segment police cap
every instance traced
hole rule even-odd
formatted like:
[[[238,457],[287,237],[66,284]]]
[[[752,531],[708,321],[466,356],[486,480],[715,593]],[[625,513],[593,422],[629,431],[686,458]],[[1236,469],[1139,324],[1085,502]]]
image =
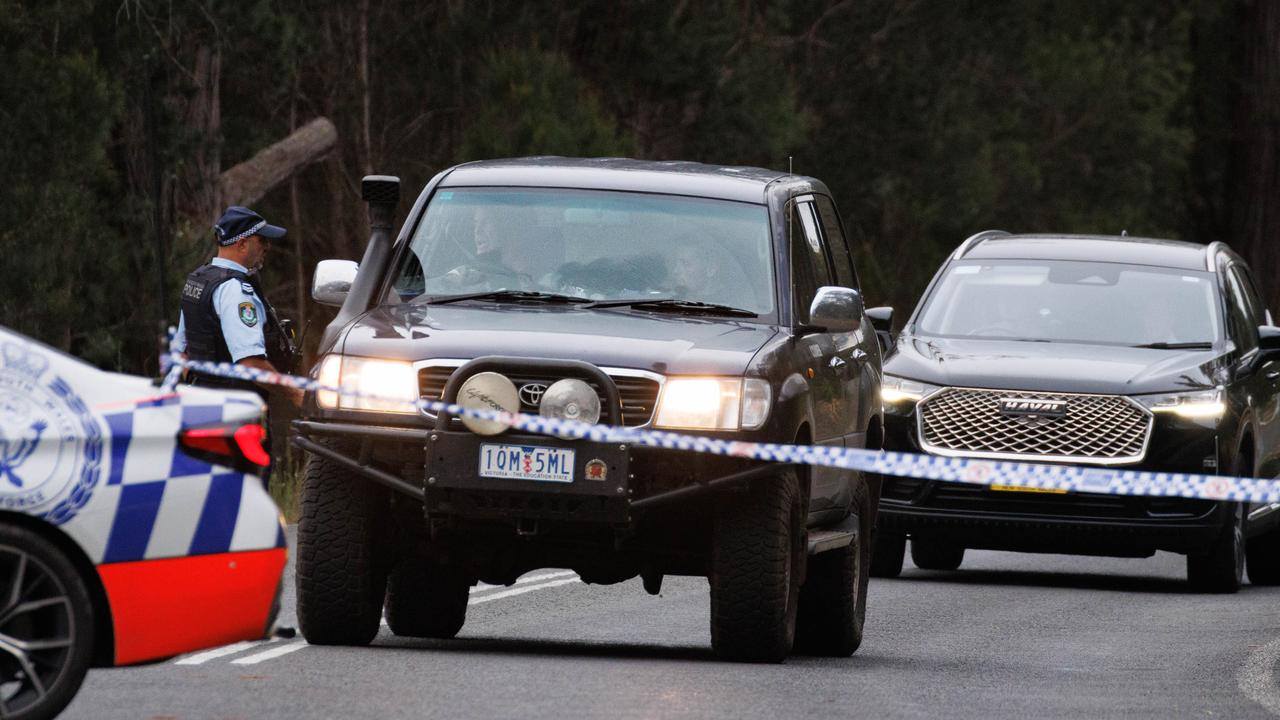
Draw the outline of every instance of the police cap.
[[[269,224],[259,214],[248,208],[240,206],[229,206],[213,227],[218,244],[222,246],[229,246],[243,238],[253,235],[260,235],[268,239],[277,239],[285,236],[287,229]]]

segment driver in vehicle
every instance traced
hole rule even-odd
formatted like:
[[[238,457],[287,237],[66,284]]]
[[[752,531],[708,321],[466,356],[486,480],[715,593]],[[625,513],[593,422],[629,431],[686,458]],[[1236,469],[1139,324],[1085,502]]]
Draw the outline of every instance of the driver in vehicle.
[[[715,244],[693,234],[685,234],[670,242],[676,248],[670,260],[669,270],[672,286],[672,296],[678,299],[733,305],[741,304],[740,294],[729,284],[725,265]]]
[[[528,271],[527,261],[528,253],[517,252],[518,236],[503,230],[524,225],[517,218],[500,216],[501,212],[514,212],[505,208],[501,210],[486,206],[477,206],[472,213],[472,258],[448,271],[441,280],[453,287],[475,287],[494,289],[502,287],[517,288],[528,288],[533,279]]]

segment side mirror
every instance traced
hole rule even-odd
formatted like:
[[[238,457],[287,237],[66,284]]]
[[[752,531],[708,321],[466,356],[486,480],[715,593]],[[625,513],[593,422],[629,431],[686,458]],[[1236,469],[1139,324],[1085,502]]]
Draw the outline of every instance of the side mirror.
[[[849,288],[836,286],[823,286],[818,289],[810,306],[809,317],[809,324],[831,333],[843,333],[855,331],[860,327],[864,309],[863,301],[858,291]]]
[[[1280,351],[1280,327],[1271,326],[1267,325],[1258,327],[1259,348],[1264,351]]]
[[[894,311],[892,307],[883,306],[867,309],[865,312],[876,333],[882,352],[887,352],[892,344],[892,323]]]
[[[312,298],[318,303],[337,307],[341,307],[350,291],[358,270],[358,264],[352,261],[331,259],[320,261],[317,265],[313,278],[312,291]]]

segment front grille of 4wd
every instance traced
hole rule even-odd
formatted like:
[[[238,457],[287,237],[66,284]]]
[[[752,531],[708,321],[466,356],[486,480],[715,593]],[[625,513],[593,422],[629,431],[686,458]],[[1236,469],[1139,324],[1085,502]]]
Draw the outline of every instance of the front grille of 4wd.
[[[623,425],[632,427],[646,425],[653,415],[660,388],[658,381],[648,377],[622,375],[606,371],[617,387],[622,405]],[[455,370],[455,366],[436,365],[424,367],[419,370],[419,382],[420,398],[427,400],[440,400],[447,382]],[[549,385],[561,378],[532,374],[507,375],[518,388],[527,383],[538,383]],[[600,398],[602,410],[606,406],[607,400],[604,391],[593,382],[589,382]],[[521,412],[537,414],[539,408],[521,401]],[[607,421],[607,415],[602,411],[602,422]]]
[[[1145,454],[1153,423],[1151,413],[1130,399],[1120,396],[959,388],[945,388],[921,401],[918,410],[918,428],[922,449],[935,454],[999,459],[1065,461],[1107,465],[1140,463]],[[1041,401],[1066,401],[1065,415],[1058,417],[1009,416],[1001,413],[1002,399],[1021,399]]]

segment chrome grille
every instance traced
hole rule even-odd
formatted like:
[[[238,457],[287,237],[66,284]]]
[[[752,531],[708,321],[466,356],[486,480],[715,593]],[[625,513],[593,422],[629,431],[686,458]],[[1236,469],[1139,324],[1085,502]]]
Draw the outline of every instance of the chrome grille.
[[[919,403],[918,427],[922,448],[936,454],[1010,459],[1075,461],[1096,464],[1120,464],[1140,462],[1143,458],[1152,426],[1152,415],[1127,397],[1115,396],[956,388],[945,388]],[[1004,415],[1000,410],[1001,400],[1010,398],[1067,402],[1065,416],[1054,418]]]
[[[632,427],[648,424],[654,411],[660,387],[656,380],[646,377],[627,376],[608,373],[619,391],[622,408],[623,425]],[[453,366],[428,366],[419,370],[419,384],[420,396],[427,400],[441,400],[446,383],[457,368]],[[534,382],[549,385],[561,378],[534,374],[507,374],[517,387]],[[602,408],[606,407],[607,400],[604,391],[594,382],[588,382],[599,395]],[[521,401],[521,412],[537,414],[538,408]],[[601,421],[606,421],[607,415]]]

